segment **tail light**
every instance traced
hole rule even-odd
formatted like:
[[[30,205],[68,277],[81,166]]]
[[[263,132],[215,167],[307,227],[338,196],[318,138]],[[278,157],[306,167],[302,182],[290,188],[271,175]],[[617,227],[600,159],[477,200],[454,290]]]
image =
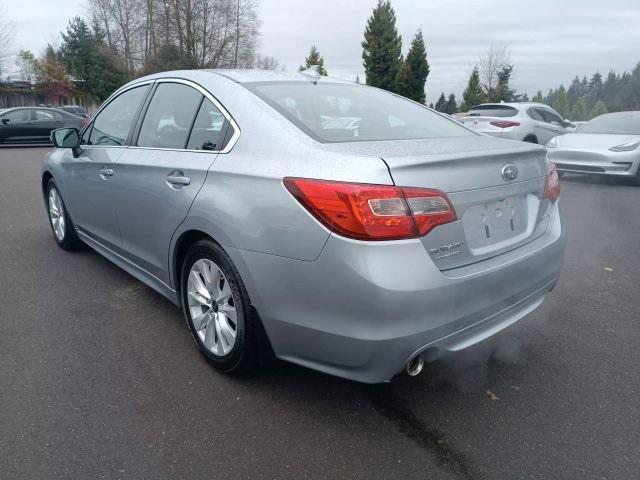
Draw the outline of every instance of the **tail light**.
[[[560,193],[560,185],[559,176],[556,167],[555,163],[549,163],[547,169],[546,182],[545,186],[544,197],[552,201],[556,201],[559,197]]]
[[[288,191],[316,218],[330,230],[347,237],[362,240],[392,240],[422,237],[435,227],[456,220],[456,214],[446,194],[437,190],[369,184],[362,184],[295,178],[285,178],[283,182]]]
[[[501,120],[499,121],[491,121],[490,124],[492,125],[503,129],[506,128],[518,126],[520,125],[520,123],[515,121]]]

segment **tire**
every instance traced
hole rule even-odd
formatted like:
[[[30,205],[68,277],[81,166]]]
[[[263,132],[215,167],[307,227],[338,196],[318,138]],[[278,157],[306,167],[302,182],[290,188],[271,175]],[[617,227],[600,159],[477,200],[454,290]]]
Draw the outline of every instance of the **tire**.
[[[69,215],[59,191],[53,179],[50,179],[46,187],[46,203],[50,226],[51,226],[54,239],[59,247],[66,251],[78,249],[82,244],[78,236],[73,223]]]
[[[635,177],[634,177],[632,182],[634,186],[636,186],[640,187],[640,165],[638,165],[637,171]]]
[[[538,141],[536,137],[531,135],[529,135],[523,139],[524,142],[538,144]]]
[[[236,268],[227,254],[218,244],[209,240],[202,240],[197,242],[188,250],[181,268],[181,300],[184,316],[197,347],[210,364],[218,371],[229,374],[247,372],[261,366],[269,358],[268,342],[260,321],[252,306],[244,284]]]

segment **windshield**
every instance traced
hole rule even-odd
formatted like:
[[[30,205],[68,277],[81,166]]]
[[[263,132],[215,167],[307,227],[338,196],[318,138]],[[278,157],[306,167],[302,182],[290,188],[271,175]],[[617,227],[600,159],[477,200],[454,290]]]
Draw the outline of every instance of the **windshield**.
[[[258,82],[245,85],[308,135],[321,142],[375,141],[390,140],[421,139],[470,136],[475,134],[452,120],[444,117],[418,104],[380,90],[359,85],[337,84],[314,84],[310,82]]]
[[[639,135],[640,135],[640,112],[624,112],[626,113],[607,114],[599,116],[579,127],[577,131],[581,133],[604,134]]]

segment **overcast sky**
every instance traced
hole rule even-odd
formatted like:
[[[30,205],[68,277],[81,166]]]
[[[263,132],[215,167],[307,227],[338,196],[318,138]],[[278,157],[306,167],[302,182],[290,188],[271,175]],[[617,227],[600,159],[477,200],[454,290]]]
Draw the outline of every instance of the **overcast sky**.
[[[609,70],[628,71],[640,60],[640,0],[392,0],[405,53],[416,30],[423,29],[431,71],[427,86],[427,99],[433,102],[442,91],[460,96],[473,66],[492,43],[504,43],[509,47],[515,68],[513,83],[517,90],[532,95],[539,89],[545,91],[562,83],[568,84],[575,75],[590,75],[596,71],[606,74]],[[318,46],[330,75],[352,79],[358,74],[363,75],[360,46],[366,21],[378,0],[260,0],[259,14],[262,21],[261,54],[275,56],[290,71],[294,71],[303,60],[311,44]],[[79,0],[0,0],[17,26],[13,50],[28,48],[39,54],[48,41],[58,41],[58,33],[72,16],[86,14],[86,1]]]

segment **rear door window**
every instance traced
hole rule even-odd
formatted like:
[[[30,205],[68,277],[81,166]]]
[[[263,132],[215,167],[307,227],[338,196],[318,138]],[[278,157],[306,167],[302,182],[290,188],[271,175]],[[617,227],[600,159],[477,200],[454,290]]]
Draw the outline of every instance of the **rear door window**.
[[[190,86],[178,83],[160,83],[157,88],[150,103],[141,126],[137,146],[160,148],[183,149],[187,146],[190,131],[204,96],[198,91]],[[210,129],[213,123],[210,119]]]
[[[227,132],[229,128],[229,122],[216,106],[209,100],[205,98],[198,112],[188,143],[187,148],[193,150],[211,150],[218,151],[224,149],[228,140]]]
[[[527,112],[528,116],[534,120],[544,122],[546,121],[542,114],[540,113],[539,109],[535,108],[531,108],[527,110]]]
[[[563,126],[564,122],[560,116],[549,110],[545,109],[540,109],[541,112],[545,119],[547,123],[552,124],[556,126]]]
[[[88,143],[91,145],[112,146],[118,146],[125,145],[139,107],[146,93],[148,86],[141,86],[133,88],[122,93],[108,104],[96,117],[93,123]]]

